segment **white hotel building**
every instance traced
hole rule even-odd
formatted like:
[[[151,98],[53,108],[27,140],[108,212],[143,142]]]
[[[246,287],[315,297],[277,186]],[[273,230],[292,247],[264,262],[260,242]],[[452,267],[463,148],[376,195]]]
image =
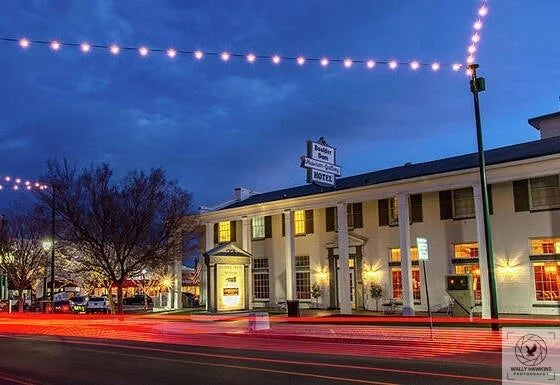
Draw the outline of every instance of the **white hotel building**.
[[[449,274],[473,274],[477,312],[489,318],[488,295],[488,269],[484,244],[483,214],[477,154],[473,153],[424,163],[412,164],[338,179],[335,188],[306,185],[282,190],[256,194],[238,187],[234,200],[201,212],[200,220],[205,227],[201,243],[205,255],[201,283],[201,301],[212,311],[237,310],[279,306],[287,300],[298,299],[301,307],[316,305],[310,294],[314,283],[321,286],[320,308],[338,308],[342,314],[349,314],[354,309],[371,309],[376,306],[369,294],[370,283],[378,281],[384,288],[384,300],[399,299],[404,315],[427,310],[423,268],[418,262],[416,237],[428,238],[430,259],[425,263],[431,307],[446,307],[449,300],[445,291],[445,276]],[[519,314],[560,314],[560,112],[528,120],[541,133],[541,140],[488,150],[486,155],[499,312]],[[235,272],[230,272],[231,263],[240,265]]]

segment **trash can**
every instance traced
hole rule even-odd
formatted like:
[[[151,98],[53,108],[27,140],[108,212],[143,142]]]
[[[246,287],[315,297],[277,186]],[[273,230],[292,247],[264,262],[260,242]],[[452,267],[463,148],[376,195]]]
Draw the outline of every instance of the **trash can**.
[[[298,317],[300,316],[299,307],[299,301],[297,300],[288,300],[287,303],[288,317]]]

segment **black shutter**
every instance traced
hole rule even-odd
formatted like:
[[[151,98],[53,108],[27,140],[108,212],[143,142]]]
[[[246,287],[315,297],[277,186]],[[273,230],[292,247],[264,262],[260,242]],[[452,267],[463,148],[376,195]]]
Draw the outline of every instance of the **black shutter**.
[[[313,211],[314,210],[306,210],[305,213],[305,230],[306,234],[310,234],[314,233]]]
[[[422,198],[422,194],[415,194],[410,196],[410,222],[413,223],[423,222],[423,215]]]
[[[359,203],[355,203],[352,208],[353,210],[353,227],[356,228],[363,228],[362,204],[361,202]]]
[[[389,224],[388,200],[389,199],[381,199],[383,200],[378,200],[378,210],[379,226],[388,226]]]
[[[526,180],[513,181],[513,186],[514,202],[515,212],[530,211],[529,194],[529,182],[530,181]]]
[[[326,231],[328,232],[335,231],[335,217],[334,210],[337,208],[333,207],[328,207],[325,209],[326,221]]]
[[[446,191],[440,191],[439,193],[440,215],[440,219],[444,220],[447,219],[452,219],[453,215],[452,210],[452,191],[448,190]]]
[[[271,238],[272,236],[272,217],[270,216],[265,216],[264,220],[265,224],[265,238]]]
[[[488,201],[489,208],[489,212],[492,216],[493,212],[493,202],[492,189],[492,185],[487,185]]]
[[[236,240],[236,221],[231,221],[230,224],[230,242],[235,242]]]
[[[284,238],[285,234],[285,215],[286,214],[282,213],[282,219],[281,217],[282,227],[282,235]]]
[[[219,223],[214,223],[214,229],[213,233],[214,237],[214,243],[215,245],[218,244],[219,240]]]

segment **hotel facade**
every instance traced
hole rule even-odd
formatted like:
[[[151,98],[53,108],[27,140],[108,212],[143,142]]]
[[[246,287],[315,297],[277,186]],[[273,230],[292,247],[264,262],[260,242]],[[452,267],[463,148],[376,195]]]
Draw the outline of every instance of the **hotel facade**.
[[[432,309],[446,309],[450,303],[444,278],[450,274],[472,274],[475,311],[485,318],[490,317],[488,273],[484,236],[483,212],[477,153],[393,168],[337,179],[335,187],[323,187],[312,184],[259,194],[243,188],[235,189],[235,199],[212,208],[203,208],[199,217],[204,229],[201,238],[201,302],[211,311],[230,311],[282,306],[289,300],[299,300],[300,307],[340,309],[341,314],[350,314],[353,310],[376,309],[376,305],[393,300],[404,315],[427,310],[426,283]],[[560,112],[531,119],[529,123],[541,132],[540,140],[485,151],[499,314],[560,314]],[[429,258],[424,267],[418,260],[417,236],[428,240]],[[371,295],[372,283],[383,286],[382,298],[377,302]]]

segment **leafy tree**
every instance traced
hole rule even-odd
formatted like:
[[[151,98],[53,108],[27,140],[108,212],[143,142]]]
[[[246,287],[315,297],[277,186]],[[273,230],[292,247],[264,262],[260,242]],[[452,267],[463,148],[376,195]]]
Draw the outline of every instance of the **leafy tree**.
[[[162,169],[153,169],[149,173],[139,172],[132,172],[120,180],[115,180],[111,167],[105,163],[78,171],[75,167],[66,162],[61,163],[54,161],[49,163],[49,179],[55,196],[54,205],[57,216],[57,237],[73,249],[72,257],[81,264],[82,268],[100,276],[112,285],[117,286],[117,313],[123,313],[123,285],[126,280],[138,276],[144,268],[152,271],[167,265],[175,258],[182,254],[183,233],[195,235],[196,216],[192,215],[192,196],[179,187],[176,181],[169,181]],[[52,202],[50,192],[42,191],[40,197],[44,207],[48,207]]]
[[[383,292],[384,290],[382,285],[376,282],[372,282],[370,286],[370,296],[375,300],[376,304],[376,311],[379,311],[378,307],[378,303],[379,299],[383,296]]]
[[[9,281],[18,292],[18,310],[22,313],[24,306],[23,291],[31,288],[44,277],[46,264],[47,264],[48,252],[43,246],[44,233],[42,224],[37,215],[29,210],[21,208],[16,212],[12,212],[3,218],[0,227],[0,271],[7,276]]]
[[[317,308],[318,306],[318,301],[319,299],[322,295],[322,289],[320,285],[316,282],[313,283],[311,290],[311,295],[315,300]]]

